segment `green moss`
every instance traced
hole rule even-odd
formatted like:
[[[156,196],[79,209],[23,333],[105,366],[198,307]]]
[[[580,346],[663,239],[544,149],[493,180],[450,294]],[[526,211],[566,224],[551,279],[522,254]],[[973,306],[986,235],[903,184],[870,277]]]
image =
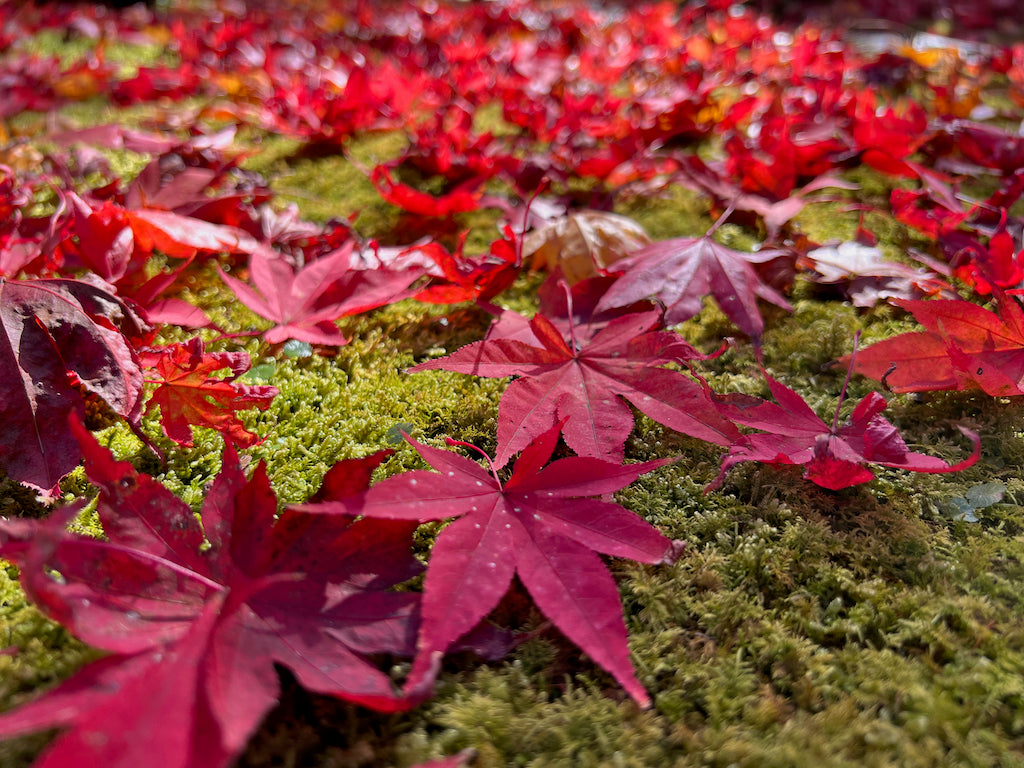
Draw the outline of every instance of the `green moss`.
[[[246,167],[272,177],[272,189],[281,200],[295,203],[304,217],[317,221],[355,217],[355,228],[366,238],[376,238],[387,244],[410,242],[416,238],[411,236],[404,240],[394,232],[399,222],[400,211],[381,200],[365,171],[398,155],[406,142],[399,133],[362,135],[350,141],[343,154],[338,151],[320,155],[314,148],[306,148],[291,139],[269,137],[261,140],[261,154],[245,162]]]
[[[141,66],[173,65],[177,59],[166,46],[155,42],[143,44],[108,38],[102,42],[102,62],[115,67],[115,76],[119,79],[131,78]],[[20,41],[18,46],[37,56],[56,56],[65,68],[92,57],[97,53],[98,40],[82,35],[77,35],[65,30],[42,29],[28,39]]]
[[[654,241],[683,236],[693,237],[703,235],[714,222],[709,218],[706,200],[696,192],[674,184],[656,195],[638,195],[618,201],[614,210],[618,214],[633,218],[641,224]]]

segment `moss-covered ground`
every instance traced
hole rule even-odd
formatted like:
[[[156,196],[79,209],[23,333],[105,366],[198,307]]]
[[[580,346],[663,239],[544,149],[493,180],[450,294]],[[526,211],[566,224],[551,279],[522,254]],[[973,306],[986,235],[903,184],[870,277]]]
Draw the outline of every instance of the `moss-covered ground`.
[[[742,464],[714,494],[702,490],[717,474],[722,449],[677,435],[639,415],[626,460],[674,456],[679,461],[642,478],[616,498],[672,537],[687,540],[687,551],[673,567],[610,563],[620,583],[635,668],[656,704],[644,712],[514,592],[498,612],[527,637],[501,662],[485,663],[468,656],[448,657],[433,700],[406,714],[380,715],[302,691],[283,671],[283,697],[239,762],[239,766],[402,767],[471,747],[481,768],[772,766],[857,767],[1024,766],[1024,443],[1021,402],[957,392],[891,397],[888,414],[914,449],[958,462],[970,450],[954,425],[968,425],[982,437],[982,458],[974,467],[953,475],[924,475],[881,469],[872,483],[832,493],[802,480],[799,469]],[[272,384],[281,391],[267,410],[244,415],[264,442],[248,451],[253,462],[264,460],[281,503],[304,501],[336,460],[394,448],[382,475],[421,465],[398,431],[441,447],[447,435],[493,450],[498,401],[506,382],[439,371],[407,375],[406,368],[482,337],[489,317],[472,305],[432,306],[408,301],[341,323],[351,343],[328,353],[291,358],[253,338],[242,345],[255,362],[247,381]],[[349,157],[364,164],[394,156],[402,144],[384,135],[355,138],[342,154],[304,155],[293,140],[247,134],[248,167],[265,175],[281,201],[294,202],[307,219],[353,216],[360,235],[402,242],[399,212],[382,202]],[[792,314],[769,310],[763,362],[772,375],[800,392],[826,420],[835,409],[845,373],[829,363],[850,351],[858,329],[867,343],[915,326],[888,306],[860,311],[797,283]],[[18,705],[72,672],[95,655],[24,602],[13,567],[0,568],[0,648],[17,647],[17,655],[0,653],[0,708]],[[116,453],[155,475],[195,508],[219,467],[220,437],[200,430],[194,448],[186,451],[163,439],[154,417],[143,426],[170,459],[162,468],[128,429],[114,425],[99,434]],[[615,210],[640,221],[656,239],[705,232],[712,222],[706,201],[681,187],[662,197],[623,199]],[[767,394],[750,345],[740,341],[703,368],[715,391]],[[212,270],[189,296],[229,332],[266,327],[220,287]],[[850,239],[858,215],[825,205],[807,207],[797,224],[816,240]],[[737,332],[711,302],[679,331],[706,352]],[[27,766],[48,737],[40,735],[0,743],[0,766]],[[62,116],[85,123],[135,118],[97,99],[68,107]],[[541,276],[525,275],[497,302],[530,313]],[[885,249],[901,251],[911,235],[880,214],[873,223]],[[6,485],[3,513],[32,507],[30,494]],[[845,411],[878,383],[854,378]],[[90,493],[78,471],[63,483],[67,497]],[[107,51],[135,62],[154,60],[152,50]],[[758,234],[729,226],[719,236],[753,243]],[[485,244],[499,233],[481,226],[475,235]],[[14,125],[31,127],[40,117],[25,114]]]

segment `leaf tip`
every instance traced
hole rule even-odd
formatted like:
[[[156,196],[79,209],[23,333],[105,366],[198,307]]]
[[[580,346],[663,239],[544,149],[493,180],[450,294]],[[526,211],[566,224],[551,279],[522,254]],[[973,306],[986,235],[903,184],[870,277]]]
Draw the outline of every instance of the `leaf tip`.
[[[681,557],[687,545],[685,541],[676,539],[670,541],[670,544],[662,558],[658,563],[660,565],[672,565]]]

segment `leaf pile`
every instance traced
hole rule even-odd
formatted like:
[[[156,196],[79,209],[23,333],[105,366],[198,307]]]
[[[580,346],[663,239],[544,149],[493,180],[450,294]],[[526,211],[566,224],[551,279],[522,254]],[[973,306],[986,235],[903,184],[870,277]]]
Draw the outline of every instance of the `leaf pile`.
[[[731,2],[643,4],[633,7],[509,0],[494,3],[204,0],[180,8],[42,4],[0,11],[0,417],[0,466],[8,483],[37,492],[47,516],[0,518],[0,555],[16,567],[24,597],[79,640],[105,654],[44,694],[0,714],[0,737],[58,729],[36,765],[221,767],[238,760],[293,678],[297,688],[380,712],[408,711],[428,699],[466,650],[495,661],[551,632],[592,660],[624,707],[672,711],[671,673],[630,653],[630,627],[663,615],[621,599],[625,572],[713,589],[669,530],[683,527],[682,509],[626,508],[612,498],[665,479],[682,462],[712,503],[728,504],[746,462],[801,468],[783,476],[829,506],[912,473],[953,473],[982,462],[981,437],[955,414],[925,433],[910,417],[946,400],[911,402],[898,394],[976,389],[975,411],[1004,406],[1017,419],[1024,385],[1024,149],[1014,130],[1024,107],[1024,47],[1002,39],[858,35],[832,20],[787,23]],[[327,379],[358,392],[372,378],[382,402],[393,377],[409,382],[400,422],[368,425],[336,454],[366,457],[318,462],[321,490],[294,500],[274,492],[268,463],[294,471],[323,447],[296,426],[321,418],[337,438],[342,415],[323,404]],[[849,356],[816,340],[792,354],[847,366],[842,389],[827,366],[803,378],[780,351],[809,302],[836,307],[835,297],[851,299],[850,317],[877,341]],[[443,381],[511,379],[491,412],[427,402]],[[194,510],[169,488],[202,463],[210,439],[218,444]],[[344,188],[359,205],[333,206],[287,184],[311,166],[306,182]],[[964,31],[1000,17],[995,0],[955,11]],[[857,221],[843,237],[818,240],[819,220]],[[451,328],[449,318],[490,316],[491,327]],[[672,733],[704,755],[688,719]],[[974,452],[936,436],[958,425]],[[678,615],[663,635],[702,634]],[[476,419],[473,445],[445,433]],[[288,376],[324,379],[299,398]],[[458,766],[472,757],[457,743],[440,764]],[[759,659],[775,680],[790,660]],[[846,420],[841,415],[848,389],[861,393]],[[911,2],[894,4],[910,20],[925,13]],[[641,565],[609,567],[602,555]],[[643,212],[668,208],[671,223]]]

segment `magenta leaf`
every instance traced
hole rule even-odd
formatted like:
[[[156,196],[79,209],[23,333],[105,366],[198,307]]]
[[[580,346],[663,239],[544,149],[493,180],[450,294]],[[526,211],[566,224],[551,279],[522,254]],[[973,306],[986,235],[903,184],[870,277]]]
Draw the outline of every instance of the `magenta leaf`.
[[[710,233],[698,238],[679,237],[654,243],[615,263],[612,270],[621,274],[617,282],[611,286],[597,306],[598,312],[656,297],[666,308],[665,322],[670,325],[682,322],[700,313],[705,295],[713,296],[726,316],[745,334],[758,341],[764,329],[764,322],[756,303],[759,298],[791,311],[790,305],[780,293],[762,281],[752,266],[775,256],[778,252],[742,253],[713,241]]]
[[[719,487],[729,469],[737,464],[748,461],[805,466],[804,477],[825,488],[835,490],[870,481],[874,475],[864,464],[874,464],[920,472],[938,473],[958,471],[974,464],[981,454],[978,435],[961,427],[962,432],[971,439],[975,449],[969,458],[955,465],[950,465],[935,457],[910,451],[895,427],[881,415],[887,404],[883,396],[872,392],[858,404],[846,424],[838,425],[838,406],[834,423],[830,427],[815,413],[801,396],[765,373],[775,403],[754,398],[722,398],[722,412],[737,423],[758,429],[763,433],[745,435],[734,443],[722,463],[718,477],[708,486],[708,490]]]
[[[417,270],[394,271],[382,269],[366,270],[352,268],[353,243],[349,243],[332,253],[310,262],[297,271],[283,258],[263,249],[256,250],[251,256],[250,270],[253,287],[221,271],[221,277],[242,303],[259,315],[277,324],[263,336],[271,344],[294,339],[315,344],[339,346],[348,343],[333,321],[344,316],[361,313],[407,296],[407,289],[423,273]]]
[[[720,416],[700,385],[682,373],[659,366],[701,356],[675,333],[652,330],[660,325],[659,311],[649,311],[614,318],[579,350],[574,349],[545,316],[537,314],[529,324],[535,340],[529,343],[513,339],[488,339],[468,345],[446,357],[419,364],[410,371],[441,369],[487,377],[518,376],[502,396],[499,413],[497,465],[501,466],[554,425],[563,422],[562,433],[569,447],[580,455],[616,462],[622,461],[625,442],[633,427],[633,415],[621,397],[655,420],[685,434],[726,446],[739,436],[738,430]]]
[[[525,447],[508,482],[503,485],[489,470],[456,454],[410,441],[436,472],[413,470],[377,483],[358,500],[308,505],[304,509],[364,515],[371,518],[421,521],[457,517],[439,536],[433,548],[426,576],[417,657],[407,685],[418,685],[430,678],[437,659],[495,607],[507,591],[514,575],[518,575],[540,608],[564,634],[617,679],[640,706],[650,706],[650,699],[632,672],[617,588],[596,552],[651,563],[673,562],[681,550],[682,543],[670,541],[641,519],[616,504],[587,497],[612,493],[668,460],[623,466],[591,458],[574,457],[558,460],[541,470],[554,449],[561,424],[556,426]]]
[[[66,513],[45,521],[0,521],[0,554],[18,564],[27,596],[82,640],[111,653],[35,701],[0,716],[0,737],[53,727],[64,730],[39,761],[38,766],[103,765],[119,768],[141,765],[193,768],[225,766],[239,753],[279,694],[275,663],[288,667],[307,689],[387,711],[401,710],[416,702],[395,693],[388,675],[367,662],[363,654],[412,652],[417,602],[415,594],[386,591],[420,570],[411,552],[411,524],[289,511],[278,517],[276,500],[262,465],[246,480],[230,442],[225,448],[222,470],[209,490],[200,522],[188,507],[153,479],[114,459],[80,426],[74,426],[86,457],[87,476],[100,490],[97,511],[108,539],[98,540],[65,532]],[[355,476],[366,479],[381,457],[350,461]]]

